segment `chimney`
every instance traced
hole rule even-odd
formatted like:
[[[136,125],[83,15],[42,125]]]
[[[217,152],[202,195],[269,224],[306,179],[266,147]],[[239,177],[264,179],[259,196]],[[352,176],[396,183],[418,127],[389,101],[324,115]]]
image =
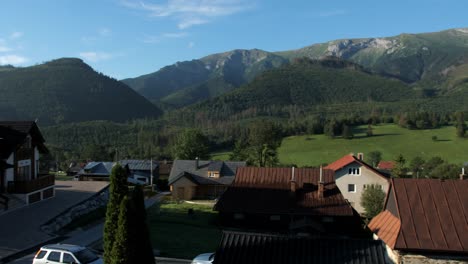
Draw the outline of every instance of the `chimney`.
[[[318,198],[320,199],[324,198],[324,190],[323,173],[323,169],[321,164],[320,169],[320,176],[318,184]]]
[[[364,154],[362,153],[358,153],[357,156],[358,159],[362,161],[364,160]]]
[[[462,166],[462,171],[460,175],[458,176],[460,176],[460,180],[465,180],[466,178],[465,172],[465,168],[463,167]]]
[[[290,183],[290,188],[291,192],[295,193],[296,191],[296,186],[295,173],[295,169],[296,168],[292,167],[292,173]]]
[[[197,156],[195,159],[195,169],[198,169],[199,167],[199,159]]]

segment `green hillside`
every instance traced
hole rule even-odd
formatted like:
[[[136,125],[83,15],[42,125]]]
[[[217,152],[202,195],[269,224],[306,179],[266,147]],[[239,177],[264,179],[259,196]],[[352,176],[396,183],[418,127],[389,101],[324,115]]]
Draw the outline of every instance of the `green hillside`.
[[[232,92],[189,108],[188,111],[202,112],[210,116],[215,116],[222,119],[249,109],[278,108],[289,106],[304,107],[305,111],[312,111],[321,105],[346,104],[361,102],[365,104],[375,102],[396,102],[402,99],[417,99],[417,94],[412,88],[397,80],[383,77],[366,72],[358,65],[337,59],[332,58],[318,61],[317,60],[301,59],[293,63],[274,70],[268,71],[259,76],[249,84]],[[343,109],[343,111],[353,112],[353,109]]]
[[[92,68],[79,59],[58,59],[44,64],[22,68],[10,68],[6,70],[0,71],[0,119],[6,120],[11,119],[26,119],[33,120],[38,119],[41,125],[55,124],[93,120],[107,120],[120,122],[137,118],[156,117],[160,115],[161,111],[140,95],[124,84],[94,71]]]
[[[426,160],[434,156],[438,156],[447,161],[458,164],[468,161],[466,150],[468,147],[468,139],[456,138],[455,127],[444,127],[439,129],[425,130],[410,130],[387,124],[383,125],[373,126],[374,137],[366,137],[365,133],[367,126],[361,126],[354,128],[355,132],[355,138],[350,140],[338,138],[332,139],[324,135],[310,135],[285,137],[279,150],[280,163],[289,164],[295,164],[299,166],[316,166],[322,163],[330,163],[344,155],[351,153],[363,152],[365,155],[372,151],[381,151],[383,160],[393,160],[400,153],[406,158],[408,162],[414,157],[419,156]],[[437,141],[432,140],[432,136],[437,136]]]

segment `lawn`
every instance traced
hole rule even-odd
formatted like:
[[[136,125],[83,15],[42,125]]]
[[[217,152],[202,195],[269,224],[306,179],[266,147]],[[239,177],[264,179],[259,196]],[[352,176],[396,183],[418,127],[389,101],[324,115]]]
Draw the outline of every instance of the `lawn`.
[[[315,166],[325,163],[330,163],[341,157],[345,154],[363,152],[365,155],[372,151],[380,151],[383,155],[383,160],[393,160],[400,153],[405,157],[408,162],[417,155],[425,159],[430,158],[434,156],[438,156],[451,163],[459,164],[468,161],[468,156],[466,151],[468,148],[468,138],[463,139],[456,137],[455,127],[451,126],[428,130],[410,130],[399,127],[393,124],[386,124],[373,126],[374,137],[366,137],[367,125],[355,127],[353,130],[355,138],[349,140],[338,138],[332,139],[323,135],[311,135],[293,136],[284,138],[281,146],[278,150],[279,155],[279,159],[282,164],[294,164],[298,166]],[[226,160],[230,153],[226,151],[211,154],[213,159],[217,159]],[[432,139],[433,135],[437,137],[437,141]]]
[[[348,140],[339,138],[331,139],[323,135],[310,135],[285,137],[279,150],[279,158],[282,164],[295,164],[299,166],[314,166],[324,163],[330,163],[346,154],[353,152],[362,152],[366,155],[368,153],[376,150],[381,152],[383,160],[393,160],[400,153],[409,161],[416,156],[421,156],[424,160],[434,156],[438,156],[447,161],[457,164],[468,161],[468,155],[465,153],[468,148],[468,139],[457,138],[455,130],[453,126],[429,130],[410,130],[399,127],[395,125],[386,124],[384,125],[373,126],[374,137],[365,137],[367,126],[354,127],[354,139]],[[437,141],[432,139],[433,135],[437,137]]]
[[[199,254],[203,253],[214,252],[218,245],[221,238],[221,232],[217,225],[217,212],[212,211],[212,206],[183,203],[178,204],[176,203],[164,202],[160,205],[155,205],[148,210],[148,220],[153,248],[157,249],[161,251],[161,256],[168,257],[188,259],[192,259]],[[193,215],[188,214],[189,209],[195,210]]]

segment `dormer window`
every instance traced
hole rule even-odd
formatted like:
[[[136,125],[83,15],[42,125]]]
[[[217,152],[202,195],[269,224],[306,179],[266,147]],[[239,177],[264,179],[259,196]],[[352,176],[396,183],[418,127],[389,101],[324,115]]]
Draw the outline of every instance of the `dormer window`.
[[[348,174],[353,175],[360,175],[360,168],[353,167],[348,169]]]
[[[208,171],[208,177],[213,178],[219,178],[220,174],[218,171]]]

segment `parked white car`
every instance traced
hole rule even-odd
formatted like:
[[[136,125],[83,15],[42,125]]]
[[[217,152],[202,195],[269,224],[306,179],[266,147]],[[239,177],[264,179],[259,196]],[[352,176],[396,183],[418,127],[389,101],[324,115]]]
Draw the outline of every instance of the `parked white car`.
[[[216,253],[203,253],[205,254],[201,254],[194,258],[192,262],[190,263],[195,264],[212,264],[214,260],[215,254]]]
[[[33,264],[61,264],[65,263],[70,264],[103,264],[103,260],[87,248],[81,246],[65,244],[51,244],[41,247],[40,249],[36,254],[33,261]]]

